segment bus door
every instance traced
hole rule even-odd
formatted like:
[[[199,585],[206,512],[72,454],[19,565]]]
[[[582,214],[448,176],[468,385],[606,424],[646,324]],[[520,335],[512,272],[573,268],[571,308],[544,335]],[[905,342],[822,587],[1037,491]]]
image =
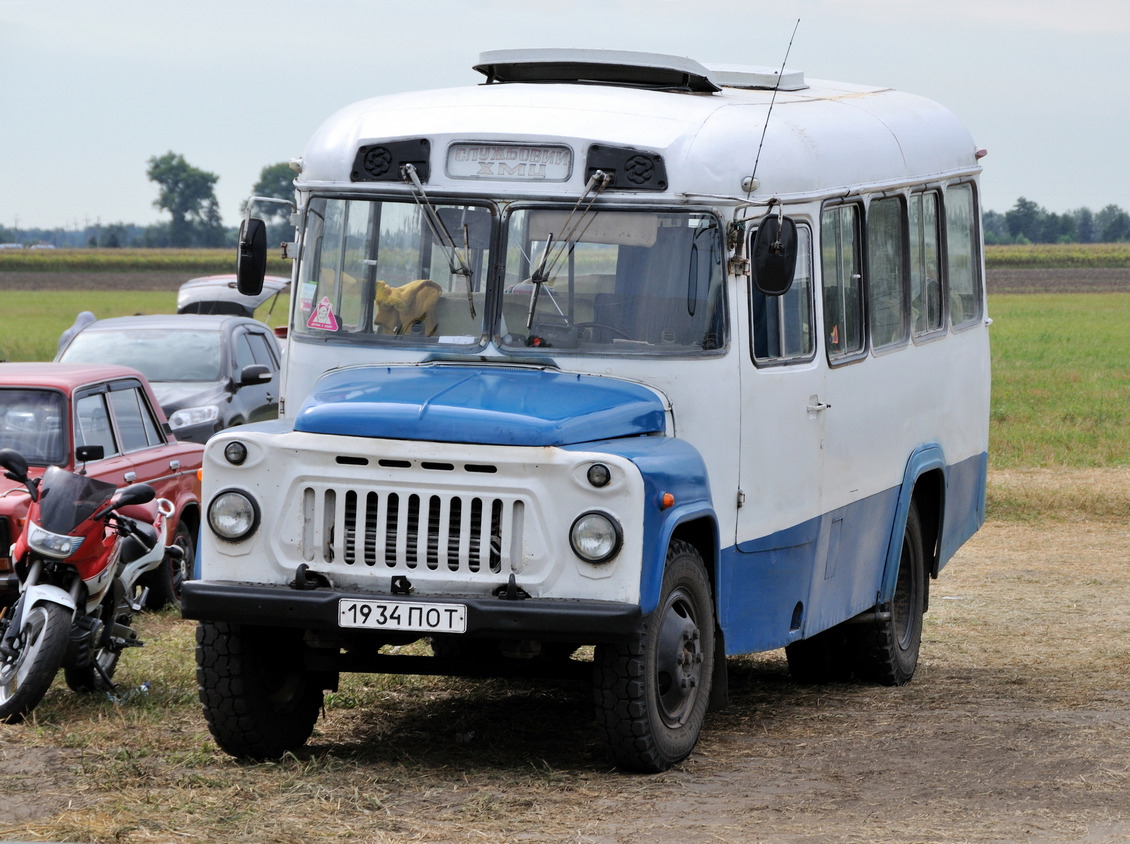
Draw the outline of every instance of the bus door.
[[[738,512],[735,552],[726,559],[720,579],[720,616],[729,653],[739,653],[780,647],[802,636],[814,572],[825,558],[828,533],[823,519],[824,441],[829,407],[825,397],[827,366],[817,349],[814,287],[810,231],[802,227],[798,235],[799,253],[793,287],[781,297],[767,297],[749,287],[753,366],[743,365],[740,467],[741,506]]]

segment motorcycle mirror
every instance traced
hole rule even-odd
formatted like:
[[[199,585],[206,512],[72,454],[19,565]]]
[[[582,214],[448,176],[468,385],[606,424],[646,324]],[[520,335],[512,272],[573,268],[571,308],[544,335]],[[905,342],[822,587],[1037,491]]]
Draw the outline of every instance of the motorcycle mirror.
[[[266,270],[267,257],[266,224],[262,219],[247,217],[241,223],[239,233],[236,274],[237,278],[237,288],[241,294],[254,296],[261,292]]]
[[[24,457],[18,452],[10,448],[2,448],[0,451],[0,465],[6,470],[5,475],[9,479],[25,483],[27,482],[28,463]]]
[[[766,296],[780,296],[788,292],[792,285],[798,252],[797,229],[794,219],[770,212],[759,223],[751,251],[753,278],[756,289]]]
[[[151,485],[144,483],[134,483],[118,491],[112,503],[112,508],[116,509],[125,506],[137,504],[143,504],[153,500],[156,496],[155,490]]]

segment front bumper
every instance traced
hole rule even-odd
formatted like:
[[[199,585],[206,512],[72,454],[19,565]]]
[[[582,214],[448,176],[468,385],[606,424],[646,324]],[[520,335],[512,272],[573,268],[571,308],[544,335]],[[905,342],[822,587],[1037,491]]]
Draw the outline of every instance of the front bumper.
[[[340,630],[338,604],[341,599],[393,600],[406,603],[457,603],[467,606],[467,638],[486,638],[563,641],[584,644],[630,641],[638,630],[642,616],[639,605],[585,600],[543,599],[528,598],[515,600],[496,597],[449,595],[395,595],[324,588],[301,590],[288,585],[269,585],[228,581],[198,581],[184,583],[181,608],[185,618],[253,625],[300,628],[313,631]]]

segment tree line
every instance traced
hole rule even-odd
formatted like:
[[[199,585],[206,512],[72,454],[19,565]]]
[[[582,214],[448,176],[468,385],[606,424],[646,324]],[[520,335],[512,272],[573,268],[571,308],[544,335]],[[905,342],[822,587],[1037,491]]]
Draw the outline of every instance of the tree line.
[[[1035,243],[1109,243],[1130,241],[1130,214],[1114,204],[1108,205],[1096,213],[1085,207],[1059,214],[1051,212],[1022,196],[1011,209],[1003,214],[993,211],[986,211],[983,218],[985,242],[990,244]]]
[[[43,244],[59,247],[118,248],[216,248],[237,245],[238,226],[224,226],[214,188],[220,177],[189,164],[181,154],[171,151],[161,156],[153,156],[148,161],[147,175],[159,191],[153,206],[169,214],[169,219],[149,226],[141,226],[123,222],[88,224],[83,229],[10,229],[0,226],[0,243]],[[263,167],[250,195],[294,200],[293,172],[286,161]],[[271,203],[255,209],[255,214],[267,220],[270,238],[283,240],[288,213],[284,206]]]
[[[147,176],[159,189],[154,206],[168,213],[171,219],[145,227],[121,222],[91,226],[80,229],[25,229],[18,231],[0,226],[0,243],[45,244],[62,247],[122,248],[127,247],[235,247],[239,226],[227,227],[222,224],[214,188],[219,176],[190,165],[181,154],[171,152],[148,159]],[[983,217],[986,244],[1036,243],[1105,243],[1130,241],[1130,214],[1113,203],[1094,213],[1085,207],[1059,214],[1051,212],[1022,196],[1011,209],[1003,213],[986,210]],[[293,200],[293,172],[286,161],[264,167],[250,194]],[[276,242],[286,237],[287,213],[284,207],[273,203],[255,210],[268,224],[270,241]]]

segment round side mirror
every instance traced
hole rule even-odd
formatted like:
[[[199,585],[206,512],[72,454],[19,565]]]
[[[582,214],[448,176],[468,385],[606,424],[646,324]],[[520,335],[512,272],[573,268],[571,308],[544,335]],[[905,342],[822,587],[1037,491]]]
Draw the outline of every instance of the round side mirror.
[[[237,288],[241,294],[254,296],[261,292],[266,270],[267,256],[266,225],[263,220],[256,218],[245,218],[240,225],[236,272],[237,278]]]
[[[792,285],[797,258],[797,228],[794,220],[770,212],[761,221],[756,232],[752,249],[752,269],[754,285],[758,291],[767,296],[780,296],[788,292]]]

